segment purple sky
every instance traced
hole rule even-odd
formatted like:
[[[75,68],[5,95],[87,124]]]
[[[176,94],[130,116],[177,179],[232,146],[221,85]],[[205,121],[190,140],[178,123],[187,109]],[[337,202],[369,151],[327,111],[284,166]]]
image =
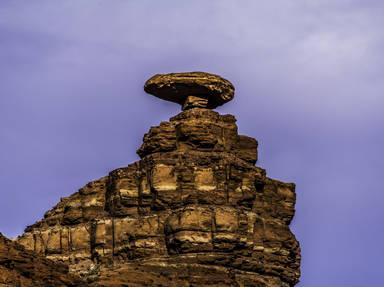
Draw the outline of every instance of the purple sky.
[[[179,106],[146,95],[142,88],[146,79],[156,73],[202,70],[220,74],[233,82],[236,87],[235,100],[217,110],[223,113],[231,113],[237,117],[240,132],[259,139],[259,165],[267,169],[268,176],[297,183],[297,212],[292,228],[302,245],[302,281],[299,287],[341,287],[382,286],[384,246],[384,193],[382,180],[384,173],[384,129],[384,1],[348,0],[205,1],[124,1],[120,0],[36,1],[0,0],[0,170],[0,231],[11,237],[20,234],[25,226],[36,221],[63,196],[69,195],[88,182],[104,175],[111,170],[137,160],[136,151],[146,130],[179,112]]]

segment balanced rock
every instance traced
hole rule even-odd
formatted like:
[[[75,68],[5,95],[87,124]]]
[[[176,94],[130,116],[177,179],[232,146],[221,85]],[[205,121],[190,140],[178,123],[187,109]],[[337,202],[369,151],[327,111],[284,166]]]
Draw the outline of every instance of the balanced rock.
[[[141,160],[114,170],[104,177],[89,183],[71,196],[64,198],[39,221],[26,229],[18,241],[28,249],[57,262],[68,263],[71,272],[81,276],[93,286],[234,286],[289,287],[297,284],[300,274],[300,249],[297,241],[288,227],[293,217],[296,197],[294,184],[281,182],[267,177],[265,170],[256,166],[258,145],[256,139],[238,134],[235,116],[222,115],[210,109],[233,98],[233,85],[219,77],[203,73],[189,73],[156,76],[147,82],[145,89],[162,98],[184,104],[189,95],[207,100],[208,104],[204,107],[204,101],[196,101],[179,114],[151,129],[145,136],[138,152]]]
[[[148,93],[165,100],[181,104],[183,109],[184,110],[197,107],[213,109],[233,99],[234,95],[234,87],[229,81],[217,75],[203,72],[189,72],[187,73],[181,73],[159,74],[152,77],[145,83],[144,90]]]

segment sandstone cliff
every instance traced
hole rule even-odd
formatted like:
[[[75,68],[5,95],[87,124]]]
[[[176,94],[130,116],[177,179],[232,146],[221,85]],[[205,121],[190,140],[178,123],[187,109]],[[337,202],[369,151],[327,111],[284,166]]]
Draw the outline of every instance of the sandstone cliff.
[[[150,129],[137,152],[141,160],[110,172],[107,176],[89,183],[71,196],[64,198],[38,222],[28,227],[18,241],[26,248],[54,261],[68,264],[71,272],[81,276],[91,286],[234,286],[283,287],[294,286],[299,279],[300,255],[299,245],[288,227],[294,214],[295,196],[295,186],[291,183],[284,183],[267,177],[264,169],[255,166],[257,159],[257,140],[238,134],[235,118],[231,115],[221,115],[211,109],[232,99],[235,90],[229,82],[217,76],[204,73],[185,73],[155,76],[147,82],[145,89],[156,96],[182,104],[183,111],[168,121]]]

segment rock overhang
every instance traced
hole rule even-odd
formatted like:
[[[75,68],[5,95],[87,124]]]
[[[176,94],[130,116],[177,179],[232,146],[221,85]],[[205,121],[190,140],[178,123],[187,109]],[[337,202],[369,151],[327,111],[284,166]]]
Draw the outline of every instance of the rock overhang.
[[[233,99],[235,89],[231,82],[217,75],[204,72],[187,72],[181,73],[158,74],[147,80],[144,86],[144,90],[148,93],[153,95],[161,99],[177,103],[182,105],[183,110],[198,107],[213,109],[224,104]]]

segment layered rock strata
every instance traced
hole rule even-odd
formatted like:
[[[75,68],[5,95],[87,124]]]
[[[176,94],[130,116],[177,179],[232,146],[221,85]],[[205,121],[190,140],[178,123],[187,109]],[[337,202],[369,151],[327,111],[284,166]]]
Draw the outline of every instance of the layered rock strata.
[[[231,115],[222,115],[198,103],[185,110],[168,121],[150,129],[137,152],[141,159],[125,167],[116,169],[103,178],[89,183],[71,196],[64,198],[52,209],[47,212],[42,220],[27,228],[18,241],[28,249],[43,255],[52,260],[69,264],[71,272],[78,274],[95,286],[234,286],[283,287],[294,286],[299,279],[300,253],[299,244],[288,227],[294,214],[295,196],[295,185],[267,178],[265,170],[256,166],[258,145],[256,139],[238,134],[235,117]],[[192,74],[185,86],[190,86],[195,93],[184,93],[198,98],[209,99],[212,95],[198,92],[201,87],[203,74],[199,72],[199,82],[194,84]],[[173,80],[167,76],[167,85],[179,87],[168,83]]]
[[[24,247],[6,238],[0,233],[0,287],[33,287],[37,286],[54,287],[74,287],[87,286],[80,279],[75,276],[68,273],[68,268],[65,264],[54,262],[43,257],[40,257],[30,251],[26,251]]]

